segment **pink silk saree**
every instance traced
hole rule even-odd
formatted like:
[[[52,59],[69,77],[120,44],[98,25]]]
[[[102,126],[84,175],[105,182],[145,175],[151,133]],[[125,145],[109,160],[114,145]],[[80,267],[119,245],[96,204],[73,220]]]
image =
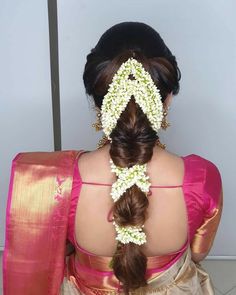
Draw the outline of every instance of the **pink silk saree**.
[[[214,289],[209,276],[205,270],[198,264],[194,263],[191,259],[191,248],[188,246],[185,252],[171,267],[164,271],[157,272],[149,278],[147,286],[129,292],[129,294],[140,295],[145,294],[174,295],[181,295],[185,294],[192,295],[214,295]],[[101,295],[123,295],[122,290],[113,290],[104,286],[108,283],[104,281],[102,288],[92,288],[85,285],[81,285],[76,279],[74,275],[75,272],[74,267],[74,262],[72,259],[67,265],[66,275],[61,286],[60,295],[94,295],[92,294]],[[100,269],[104,266],[104,262],[100,261]]]
[[[100,288],[90,288],[80,283],[76,276],[75,261],[75,255],[73,251],[68,257],[66,252],[68,220],[74,172],[81,151],[63,151],[61,152],[42,152],[20,153],[13,159],[11,174],[7,208],[5,246],[3,258],[3,287],[4,295],[60,295],[121,294],[114,290],[104,288],[107,279],[106,274]],[[166,270],[153,273],[149,278],[147,287],[136,290],[129,294],[161,294],[165,295],[180,294],[215,294],[208,274],[198,265],[191,260],[191,248],[196,253],[202,253],[212,244],[221,214],[222,204],[217,196],[216,206],[211,206],[210,215],[196,232],[190,250],[190,244],[183,255],[172,265]],[[106,269],[104,258],[99,256],[99,269],[105,273]],[[218,194],[220,183],[214,185],[214,195]],[[210,238],[206,239],[207,231],[212,232]],[[208,193],[213,193],[207,189]],[[208,174],[213,176],[215,173]]]
[[[74,166],[78,151],[64,151],[62,152],[43,152],[21,153],[16,156],[12,163],[6,218],[5,248],[3,255],[3,287],[4,295],[54,295],[59,294],[59,290],[63,279],[65,264],[66,236],[67,232],[68,214],[73,176]]]

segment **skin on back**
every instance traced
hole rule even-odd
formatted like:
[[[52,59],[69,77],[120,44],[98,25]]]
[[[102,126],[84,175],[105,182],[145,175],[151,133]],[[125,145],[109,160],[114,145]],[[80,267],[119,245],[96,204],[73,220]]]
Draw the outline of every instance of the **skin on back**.
[[[153,194],[149,197],[148,217],[144,225],[147,236],[147,243],[141,246],[144,253],[148,256],[165,255],[179,250],[185,243],[187,239],[188,224],[187,223],[187,213],[182,186],[177,188],[151,188]],[[114,203],[110,195],[111,186],[103,186],[83,184],[81,188],[75,219],[75,236],[79,245],[86,250],[97,255],[106,256],[112,256],[116,248],[115,232],[114,225],[107,220],[107,216]],[[153,157],[148,163],[147,168],[147,172],[150,178],[151,185],[165,186],[182,185],[184,177],[184,164],[182,158],[156,146],[153,151]],[[107,183],[112,184],[116,179],[115,174],[111,172],[109,160],[109,143],[100,149],[82,154],[78,162],[79,169],[82,180],[88,182]]]

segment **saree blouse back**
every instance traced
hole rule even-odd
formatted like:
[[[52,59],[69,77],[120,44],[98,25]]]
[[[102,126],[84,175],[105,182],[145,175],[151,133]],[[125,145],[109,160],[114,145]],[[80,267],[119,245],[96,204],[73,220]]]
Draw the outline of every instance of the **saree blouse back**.
[[[109,265],[111,257],[93,255],[79,246],[75,238],[75,214],[81,187],[83,183],[78,168],[78,159],[83,151],[65,151],[61,152],[49,152],[21,153],[13,160],[6,219],[6,239],[3,260],[3,286],[5,295],[20,294],[51,294],[60,294],[60,287],[65,278],[73,284],[74,292],[69,294],[110,294],[119,290],[120,286]],[[197,155],[192,154],[183,157],[185,169],[184,180],[182,186],[188,219],[188,242],[178,251],[165,256],[148,257],[147,279],[152,280],[156,275],[169,269],[180,260],[189,247],[193,253],[205,253],[211,248],[220,220],[222,209],[222,187],[221,178],[218,168],[211,162]],[[75,251],[66,258],[66,239],[74,245]]]

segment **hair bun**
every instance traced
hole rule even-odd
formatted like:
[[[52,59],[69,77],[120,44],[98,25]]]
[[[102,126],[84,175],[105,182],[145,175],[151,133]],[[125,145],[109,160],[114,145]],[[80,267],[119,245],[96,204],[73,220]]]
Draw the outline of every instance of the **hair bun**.
[[[110,59],[114,58],[118,53],[122,51],[127,49],[140,50],[144,53],[146,57],[168,56],[172,56],[171,52],[165,44],[159,33],[150,26],[142,22],[131,22],[122,22],[115,25],[111,27],[103,33],[94,49],[100,55]]]

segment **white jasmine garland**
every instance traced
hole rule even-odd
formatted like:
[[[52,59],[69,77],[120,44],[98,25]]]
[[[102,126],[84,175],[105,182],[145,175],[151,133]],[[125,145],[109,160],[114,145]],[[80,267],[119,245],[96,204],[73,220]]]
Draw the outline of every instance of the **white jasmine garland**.
[[[132,95],[133,95],[136,101],[147,116],[153,129],[157,131],[161,128],[161,124],[163,117],[163,105],[159,89],[155,85],[149,73],[143,68],[142,64],[132,57],[121,65],[117,72],[113,77],[112,81],[109,86],[107,94],[104,96],[101,108],[101,119],[102,127],[106,136],[110,139],[110,134],[116,125],[121,114],[125,109]],[[134,76],[136,80],[130,80],[129,77],[130,73]]]
[[[116,240],[120,241],[121,243],[126,244],[131,242],[140,245],[146,243],[146,234],[142,231],[142,227],[134,226],[128,226],[122,227],[113,222],[114,225],[116,230],[117,234]]]
[[[144,192],[148,192],[149,190],[150,185],[151,185],[149,181],[148,182],[149,177],[146,173],[147,164],[141,165],[136,164],[130,168],[126,167],[124,168],[118,167],[114,164],[112,160],[110,158],[111,167],[111,171],[116,173],[117,178],[118,177],[117,181],[112,184],[111,191],[111,195],[114,201],[117,201],[123,194],[127,189],[131,187],[135,184]]]
[[[125,109],[132,95],[139,106],[146,115],[152,127],[157,133],[160,128],[163,118],[163,105],[159,89],[157,88],[150,75],[144,68],[141,63],[132,57],[121,65],[117,72],[113,77],[112,81],[109,86],[107,94],[104,96],[101,108],[101,121],[103,130],[107,138],[111,140],[110,134],[115,127],[121,114]],[[141,165],[137,164],[129,168],[127,167],[123,168],[115,165],[110,159],[111,171],[116,173],[117,181],[112,186],[111,191],[111,195],[115,203],[123,195],[126,190],[135,184],[144,192],[148,192],[150,186],[149,177],[146,173],[147,168],[147,164]],[[131,242],[140,245],[146,243],[146,235],[142,230],[144,226],[126,226],[122,227],[113,222],[117,233],[116,239],[122,243],[126,244]],[[134,76],[134,80],[129,79],[130,74]]]
[[[146,175],[147,164],[141,165],[137,164],[129,168],[127,167],[122,168],[115,165],[111,158],[110,160],[111,171],[116,173],[117,178],[116,182],[112,184],[111,193],[112,199],[113,197],[114,202],[118,201],[125,191],[129,188],[135,184],[144,192],[148,192],[151,184],[148,180],[150,176]],[[128,226],[122,227],[113,222],[117,233],[117,240],[124,244],[130,243],[131,242],[140,245],[144,244],[146,241],[146,234],[142,230],[144,225],[140,227],[136,226]]]

